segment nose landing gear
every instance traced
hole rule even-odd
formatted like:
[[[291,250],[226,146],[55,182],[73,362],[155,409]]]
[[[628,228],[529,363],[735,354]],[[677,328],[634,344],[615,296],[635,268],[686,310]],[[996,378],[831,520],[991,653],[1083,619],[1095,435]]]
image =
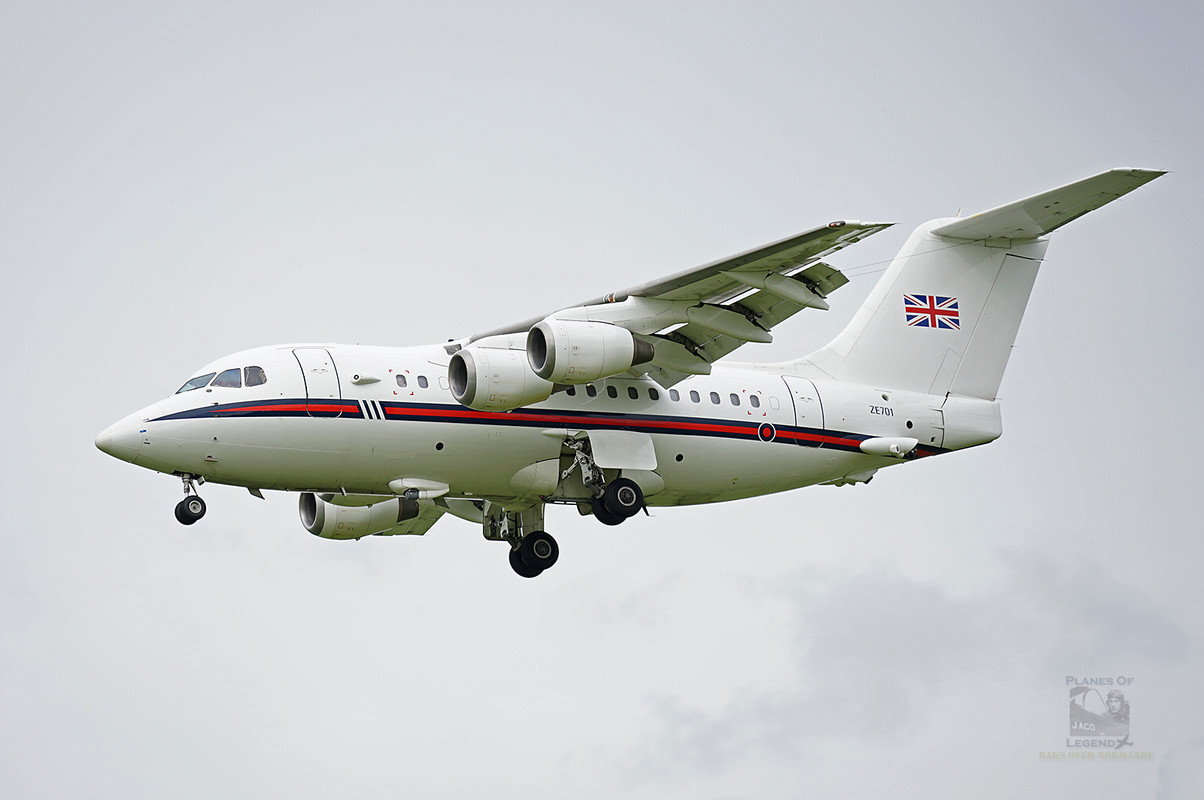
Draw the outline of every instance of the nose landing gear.
[[[195,478],[189,474],[185,474],[181,476],[184,485],[185,498],[175,506],[175,517],[181,524],[188,525],[193,524],[204,516],[207,509],[204,500],[197,494],[193,484]],[[205,478],[199,477],[195,479],[198,484],[203,484]]]

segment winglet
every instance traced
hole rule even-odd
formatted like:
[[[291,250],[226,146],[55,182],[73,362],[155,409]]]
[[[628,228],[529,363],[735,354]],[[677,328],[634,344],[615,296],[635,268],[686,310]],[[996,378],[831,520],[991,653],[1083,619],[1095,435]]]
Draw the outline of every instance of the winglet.
[[[1115,169],[965,218],[954,220],[932,229],[932,233],[948,238],[978,241],[988,239],[1030,239],[1045,235],[1075,219],[1112,201],[1162,175],[1165,171],[1137,169]]]

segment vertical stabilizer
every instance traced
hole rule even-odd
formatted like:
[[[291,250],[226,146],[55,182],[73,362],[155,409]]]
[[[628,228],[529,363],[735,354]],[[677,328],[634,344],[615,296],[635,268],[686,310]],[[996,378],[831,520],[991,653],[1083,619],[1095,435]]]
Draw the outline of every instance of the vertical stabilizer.
[[[916,229],[846,329],[827,345],[802,360],[839,380],[901,390],[995,399],[1047,242],[1044,235],[1164,174],[1156,170],[1113,170],[966,218],[934,220]]]

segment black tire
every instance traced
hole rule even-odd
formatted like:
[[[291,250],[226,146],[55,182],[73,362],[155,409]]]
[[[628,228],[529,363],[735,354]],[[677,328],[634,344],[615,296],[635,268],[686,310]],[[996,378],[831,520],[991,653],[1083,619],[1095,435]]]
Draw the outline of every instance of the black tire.
[[[187,497],[175,506],[175,515],[177,520],[182,524],[189,525],[193,524],[205,515],[206,511],[206,503],[198,496],[193,495]]]
[[[625,478],[617,478],[605,487],[603,498],[603,503],[609,511],[626,519],[638,513],[644,507],[644,499],[641,488],[632,480]]]
[[[625,521],[626,517],[612,512],[607,508],[602,499],[596,497],[591,499],[590,504],[594,515],[597,520],[605,525],[616,526]]]
[[[523,538],[518,551],[521,560],[529,566],[544,571],[556,563],[559,553],[558,544],[552,536],[542,531],[534,531]]]
[[[532,578],[536,577],[542,573],[542,569],[530,566],[523,561],[517,549],[511,549],[509,555],[510,564],[515,573],[524,578]]]

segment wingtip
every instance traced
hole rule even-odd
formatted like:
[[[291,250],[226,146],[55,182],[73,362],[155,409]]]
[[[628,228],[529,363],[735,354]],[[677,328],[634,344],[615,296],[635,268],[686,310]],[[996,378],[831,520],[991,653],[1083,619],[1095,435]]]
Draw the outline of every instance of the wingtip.
[[[1136,178],[1145,178],[1147,181],[1155,179],[1169,173],[1169,170],[1138,168],[1116,168],[1109,171],[1114,174],[1124,174]]]

